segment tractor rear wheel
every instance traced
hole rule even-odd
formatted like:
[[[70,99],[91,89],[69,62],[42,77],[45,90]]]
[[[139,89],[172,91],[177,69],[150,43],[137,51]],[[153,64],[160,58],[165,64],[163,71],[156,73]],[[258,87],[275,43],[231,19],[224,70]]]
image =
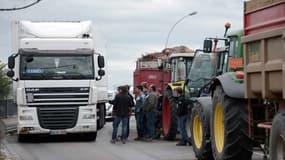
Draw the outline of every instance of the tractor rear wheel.
[[[271,130],[270,137],[270,142],[269,151],[270,159],[275,160],[280,160],[285,158],[285,123],[284,125],[285,119],[285,112],[281,112],[283,113],[278,113],[274,118]]]
[[[194,153],[199,160],[212,160],[213,158],[211,146],[210,135],[210,107],[212,106],[205,106],[198,102],[197,102],[192,110],[191,117],[191,135],[192,133],[191,139]]]
[[[164,139],[169,140],[173,140],[176,138],[177,128],[176,108],[176,105],[174,97],[173,98],[172,93],[169,89],[164,96],[162,111],[162,124]]]
[[[249,131],[248,126],[248,115],[247,104],[245,100],[241,99],[237,99],[229,97],[225,94],[221,86],[217,86],[214,92],[213,99],[212,113],[211,120],[211,131],[212,149],[215,160],[250,160],[252,156],[252,143],[248,131]]]

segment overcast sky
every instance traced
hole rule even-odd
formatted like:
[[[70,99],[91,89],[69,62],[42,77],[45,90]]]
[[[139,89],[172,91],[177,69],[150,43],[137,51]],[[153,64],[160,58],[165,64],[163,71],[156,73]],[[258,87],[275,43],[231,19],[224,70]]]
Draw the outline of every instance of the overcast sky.
[[[111,89],[122,84],[133,84],[133,72],[135,68],[135,60],[145,52],[161,51],[164,47],[169,30],[176,21],[190,12],[197,11],[197,15],[186,18],[177,25],[171,34],[169,40],[168,47],[180,45],[185,45],[190,48],[197,49],[202,47],[203,38],[213,36],[222,36],[224,31],[224,25],[227,21],[231,22],[232,26],[231,30],[241,29],[243,24],[242,14],[243,12],[243,0],[42,0],[41,2],[27,9],[10,12],[0,12],[0,60],[6,62],[8,57],[11,53],[11,34],[10,23],[14,20],[66,20],[91,20],[100,36],[105,42],[108,65],[109,88]],[[20,6],[33,2],[33,0],[0,0],[0,8],[8,8]]]

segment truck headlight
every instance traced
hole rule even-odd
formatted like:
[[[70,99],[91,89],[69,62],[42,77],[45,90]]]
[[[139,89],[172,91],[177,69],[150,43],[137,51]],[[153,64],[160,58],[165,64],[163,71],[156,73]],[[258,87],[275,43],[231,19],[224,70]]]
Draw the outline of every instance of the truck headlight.
[[[83,119],[95,119],[96,115],[95,117],[95,114],[84,114],[82,118]]]
[[[29,120],[33,120],[33,117],[30,115],[20,115],[19,119],[22,120],[26,121]]]

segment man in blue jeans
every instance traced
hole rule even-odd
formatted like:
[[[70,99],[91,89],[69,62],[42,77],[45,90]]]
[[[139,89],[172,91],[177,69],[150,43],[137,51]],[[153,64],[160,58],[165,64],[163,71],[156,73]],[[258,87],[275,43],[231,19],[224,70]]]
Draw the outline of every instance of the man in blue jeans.
[[[126,86],[123,86],[119,87],[119,92],[115,97],[115,98],[113,102],[113,116],[115,117],[114,119],[113,126],[113,130],[111,143],[115,143],[117,138],[118,127],[121,121],[122,123],[122,143],[124,144],[126,143],[127,135],[127,131],[128,119],[131,111],[132,101],[129,95],[128,94],[128,90]]]
[[[185,100],[183,96],[183,91],[181,87],[177,87],[176,89],[178,97],[177,102],[177,108],[178,124],[178,128],[181,135],[181,137],[180,142],[175,145],[180,146],[186,146],[187,144],[187,138],[188,140],[186,128],[187,114],[188,111],[187,106],[185,102]]]
[[[143,87],[141,85],[137,85],[139,86],[136,86],[137,92],[136,98],[135,111],[136,124],[137,130],[137,138],[136,136],[135,140],[143,140],[145,133],[144,125],[143,118],[144,120],[144,115],[142,109],[145,97],[145,94],[143,92]]]
[[[152,141],[155,137],[155,116],[156,108],[158,100],[157,94],[156,91],[156,87],[153,85],[151,85],[149,89],[149,92],[145,99],[143,106],[143,110],[145,114],[146,118],[147,134],[148,136],[146,140],[148,141]]]

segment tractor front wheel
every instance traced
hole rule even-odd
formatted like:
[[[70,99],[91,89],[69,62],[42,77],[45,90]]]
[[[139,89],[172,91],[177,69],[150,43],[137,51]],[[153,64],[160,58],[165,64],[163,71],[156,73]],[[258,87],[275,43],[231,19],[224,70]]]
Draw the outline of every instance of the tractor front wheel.
[[[210,107],[212,106],[204,106],[198,102],[197,102],[192,110],[191,119],[191,132],[192,134],[191,139],[194,152],[196,156],[199,160],[211,160],[213,159],[211,146],[210,135]]]

